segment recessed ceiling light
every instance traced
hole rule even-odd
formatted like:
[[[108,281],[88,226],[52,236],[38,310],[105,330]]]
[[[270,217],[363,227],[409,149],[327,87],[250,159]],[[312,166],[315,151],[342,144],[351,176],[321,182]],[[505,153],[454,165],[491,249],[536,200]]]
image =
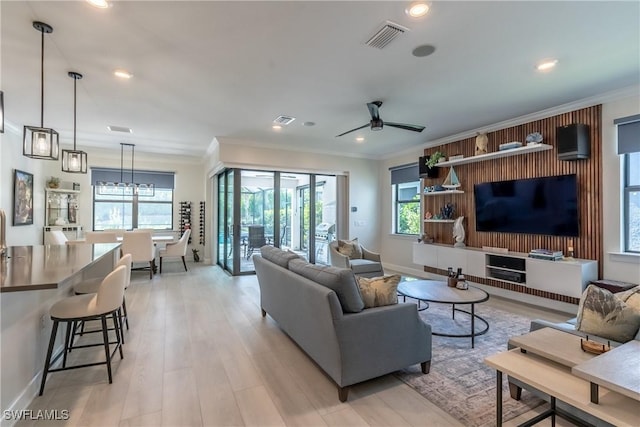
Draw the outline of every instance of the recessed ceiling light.
[[[416,18],[421,17],[427,14],[429,10],[429,6],[427,3],[423,2],[415,2],[417,3],[413,3],[405,10],[406,14],[412,17]]]
[[[117,77],[125,79],[129,79],[133,77],[133,74],[132,74],[125,70],[119,69],[118,69],[114,71],[114,75]]]
[[[110,6],[108,2],[105,0],[87,0],[88,3],[97,8],[105,9],[109,7]]]
[[[557,59],[548,59],[539,63],[535,68],[539,71],[547,71],[553,68],[557,65],[558,61]]]
[[[278,125],[274,125],[273,124],[272,129],[277,130],[281,130],[282,128],[282,126]]]
[[[356,142],[364,142],[365,138],[361,136],[355,138]]]

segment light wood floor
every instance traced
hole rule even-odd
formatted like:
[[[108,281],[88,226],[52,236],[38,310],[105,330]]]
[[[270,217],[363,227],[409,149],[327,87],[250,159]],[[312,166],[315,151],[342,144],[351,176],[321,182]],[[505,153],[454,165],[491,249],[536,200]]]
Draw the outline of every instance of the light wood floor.
[[[121,361],[116,356],[113,385],[108,384],[104,366],[50,374],[43,397],[34,399],[31,409],[67,409],[71,417],[65,422],[19,422],[19,426],[67,425],[86,426],[276,426],[282,425],[323,426],[359,425],[366,426],[460,426],[458,421],[432,404],[408,386],[390,375],[352,387],[347,403],[339,403],[335,385],[319,369],[277,326],[269,316],[261,318],[256,276],[230,277],[217,267],[189,264],[189,272],[182,271],[181,263],[165,263],[163,274],[150,281],[144,272],[134,272],[126,297],[132,326],[126,335],[125,358]],[[559,320],[567,317],[492,298],[488,303],[551,320]],[[100,360],[105,355],[97,348],[73,351],[73,360]]]

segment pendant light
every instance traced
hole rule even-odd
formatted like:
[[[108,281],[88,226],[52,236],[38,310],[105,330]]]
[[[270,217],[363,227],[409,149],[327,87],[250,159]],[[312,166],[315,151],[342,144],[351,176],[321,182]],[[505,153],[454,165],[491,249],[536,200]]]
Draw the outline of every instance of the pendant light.
[[[62,149],[62,171],[70,173],[80,173],[87,174],[87,152],[76,150],[76,109],[77,87],[77,80],[82,79],[82,74],[75,72],[68,72],[68,76],[74,79],[74,119],[73,132],[74,130],[73,139],[73,150]]]
[[[120,143],[121,149],[120,182],[104,182],[106,181],[97,182],[98,188],[97,193],[100,195],[121,195],[130,196],[137,195],[141,197],[154,197],[155,193],[155,184],[151,183],[139,183],[135,182],[134,160],[135,158],[135,144],[125,143]],[[131,179],[129,182],[125,182],[123,177],[124,173],[124,147],[127,147],[131,149]]]
[[[24,126],[23,141],[23,155],[31,158],[49,160],[58,160],[59,156],[59,134],[53,129],[44,127],[43,121],[44,101],[44,33],[48,34],[53,32],[53,28],[46,23],[35,21],[32,26],[41,33],[41,121],[40,126]]]

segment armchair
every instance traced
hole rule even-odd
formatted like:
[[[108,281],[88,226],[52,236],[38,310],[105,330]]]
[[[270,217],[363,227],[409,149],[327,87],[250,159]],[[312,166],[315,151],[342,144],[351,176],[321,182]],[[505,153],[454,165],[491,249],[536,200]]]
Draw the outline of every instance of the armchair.
[[[163,257],[181,257],[186,272],[187,268],[185,258],[188,243],[191,232],[191,229],[186,229],[181,238],[177,242],[171,243],[167,243],[165,249],[161,249],[159,252],[160,268],[159,272],[162,273]]]
[[[365,248],[354,239],[347,244],[357,245],[358,251],[353,251],[351,256],[347,256],[339,251],[339,243],[342,241],[332,241],[329,245],[329,250],[331,265],[336,267],[352,269],[355,275],[365,277],[374,277],[383,276],[384,272],[382,267],[380,255]]]

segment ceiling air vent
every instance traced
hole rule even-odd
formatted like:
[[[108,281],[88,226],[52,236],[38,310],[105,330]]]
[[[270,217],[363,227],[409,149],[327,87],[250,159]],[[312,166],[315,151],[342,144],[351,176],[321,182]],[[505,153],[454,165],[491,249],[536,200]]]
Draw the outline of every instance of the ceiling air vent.
[[[288,116],[280,115],[273,120],[274,123],[280,125],[285,125],[285,126],[289,124],[295,120],[295,118],[293,117]]]
[[[385,47],[393,40],[399,35],[400,35],[410,30],[409,29],[398,24],[394,23],[390,21],[386,21],[383,25],[365,44],[369,46],[381,49]]]

